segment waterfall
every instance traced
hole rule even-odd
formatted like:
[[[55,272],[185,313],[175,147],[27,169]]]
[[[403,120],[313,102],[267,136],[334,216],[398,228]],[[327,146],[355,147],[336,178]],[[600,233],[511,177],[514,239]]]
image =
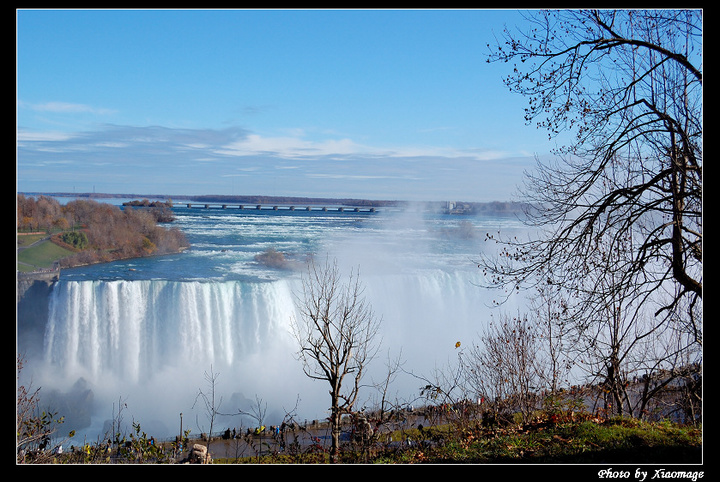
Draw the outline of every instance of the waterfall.
[[[218,395],[226,398],[225,413],[238,411],[235,401],[261,398],[282,415],[301,399],[306,419],[323,418],[327,401],[327,387],[321,382],[307,379],[294,355],[297,347],[290,331],[290,322],[295,313],[293,291],[299,287],[297,278],[268,282],[220,281],[119,280],[59,281],[51,293],[43,349],[43,386],[66,390],[81,378],[94,391],[100,421],[111,417],[111,405],[121,397],[127,396],[138,420],[162,420],[164,428],[172,426],[174,417],[194,405],[199,389],[207,389],[203,376],[209,369],[219,374]],[[422,269],[401,273],[361,272],[364,295],[381,321],[382,354],[367,373],[376,380],[384,378],[384,353],[402,354],[407,369],[417,374],[426,374],[439,366],[457,361],[456,341],[469,345],[488,318],[487,296],[477,285],[476,273],[465,270]],[[417,395],[418,380],[412,377],[394,389],[408,399]]]
[[[165,367],[176,364],[229,366],[255,353],[270,342],[286,337],[290,319],[294,312],[291,290],[287,282],[261,283],[221,282],[183,282],[159,280],[121,281],[71,281],[58,283],[52,293],[44,343],[45,362],[68,373],[76,372],[94,378],[110,375],[127,382],[148,381]]]
[[[131,418],[140,422],[156,436],[176,435],[177,415],[184,411],[188,428],[202,432],[205,418],[204,407],[196,406],[197,392],[209,390],[205,374],[211,372],[218,376],[217,395],[225,398],[224,411],[237,413],[239,406],[229,406],[229,400],[253,400],[256,395],[267,401],[279,400],[278,405],[271,405],[276,411],[292,404],[305,382],[301,369],[293,357],[295,350],[290,331],[290,321],[295,311],[290,281],[248,283],[237,281],[214,282],[157,280],[63,281],[57,282],[51,293],[42,354],[33,366],[32,377],[45,394],[63,393],[70,399],[76,386],[90,389],[94,395],[92,407],[77,407],[79,412],[93,411],[92,427],[68,425],[64,429],[80,429],[92,437],[105,433],[119,400],[124,400],[132,417],[126,414],[126,423]],[[239,423],[228,419],[227,424]]]

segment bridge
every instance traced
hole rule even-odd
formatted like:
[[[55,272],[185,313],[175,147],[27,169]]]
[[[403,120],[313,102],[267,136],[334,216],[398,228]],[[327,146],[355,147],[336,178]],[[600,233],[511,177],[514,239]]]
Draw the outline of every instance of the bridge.
[[[214,209],[228,209],[251,210],[271,210],[276,211],[281,210],[294,211],[298,210],[307,211],[338,212],[343,212],[358,213],[362,212],[369,213],[376,213],[375,207],[359,207],[337,206],[330,207],[324,206],[316,206],[312,205],[304,206],[286,205],[240,204],[199,203],[186,203],[187,208]]]

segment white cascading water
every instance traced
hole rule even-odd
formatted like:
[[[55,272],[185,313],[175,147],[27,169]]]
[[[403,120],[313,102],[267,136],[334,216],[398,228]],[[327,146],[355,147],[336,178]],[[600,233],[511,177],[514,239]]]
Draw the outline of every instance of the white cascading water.
[[[292,408],[304,382],[300,366],[296,364],[289,326],[294,310],[291,288],[287,281],[253,283],[147,280],[123,281],[62,281],[56,284],[51,295],[44,344],[44,369],[36,370],[37,380],[44,390],[68,391],[81,378],[94,393],[95,425],[86,431],[92,438],[103,433],[120,400],[126,402],[133,419],[159,437],[177,434],[173,428],[180,412],[196,414],[186,419],[186,427],[198,432],[203,431],[204,408],[198,408],[196,401],[199,390],[209,391],[205,373],[216,373],[218,404],[221,396],[227,401],[221,409],[226,413],[237,413],[240,407],[227,405],[232,395],[251,402],[258,396],[277,412]],[[271,400],[279,400],[278,405],[270,405]]]
[[[245,401],[261,398],[280,419],[301,399],[300,414],[308,419],[322,418],[329,401],[325,384],[307,379],[294,355],[297,348],[290,332],[290,320],[295,314],[293,290],[299,287],[297,278],[270,282],[137,280],[103,281],[61,281],[53,288],[45,337],[44,355],[46,364],[44,386],[69,387],[81,376],[94,391],[100,422],[110,420],[112,404],[125,396],[135,418],[142,423],[153,422],[154,433],[162,437],[162,427],[172,427],[180,412],[189,413],[199,389],[208,389],[203,374],[211,370],[218,374],[217,397],[224,397],[223,413],[238,412],[230,400],[240,393]],[[455,362],[457,340],[468,346],[490,317],[485,293],[477,285],[475,272],[429,269],[406,273],[361,273],[360,278],[376,316],[382,318],[382,349],[368,376],[383,379],[386,353],[396,356],[402,352],[406,370],[426,376],[434,369]],[[411,376],[390,390],[407,401],[416,396],[421,382]],[[200,422],[194,430],[203,431]]]
[[[288,283],[188,282],[146,280],[142,281],[71,281],[58,283],[52,294],[45,340],[45,361],[67,373],[78,373],[94,378],[110,375],[126,382],[145,382],[167,367],[180,364],[229,366],[260,350],[270,342],[281,342],[293,313],[292,295]]]

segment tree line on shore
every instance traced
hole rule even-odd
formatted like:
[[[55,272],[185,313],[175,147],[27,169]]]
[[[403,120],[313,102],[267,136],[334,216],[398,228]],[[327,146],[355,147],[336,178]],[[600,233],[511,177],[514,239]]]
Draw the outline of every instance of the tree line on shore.
[[[117,206],[92,200],[74,200],[62,205],[54,198],[42,195],[36,198],[17,194],[17,231],[44,232],[52,235],[51,239],[55,243],[75,253],[59,261],[61,267],[68,267],[127,258],[166,254],[177,252],[188,247],[189,243],[184,235],[179,229],[160,226],[160,222],[168,222],[167,210],[162,208],[136,209],[129,207],[122,209]],[[68,232],[79,233],[71,236],[64,235]]]

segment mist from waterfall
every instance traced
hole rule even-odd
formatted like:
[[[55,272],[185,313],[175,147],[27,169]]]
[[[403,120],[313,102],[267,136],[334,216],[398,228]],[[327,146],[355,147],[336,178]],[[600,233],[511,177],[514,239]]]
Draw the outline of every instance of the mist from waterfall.
[[[123,402],[126,421],[132,418],[157,437],[179,435],[180,413],[184,413],[184,426],[197,433],[207,430],[206,412],[196,401],[199,390],[208,391],[206,372],[217,373],[216,395],[223,415],[216,423],[216,430],[249,424],[248,419],[236,416],[239,410],[248,411],[258,399],[267,404],[267,423],[278,423],[287,412],[296,411],[298,419],[324,419],[329,401],[327,384],[307,379],[294,355],[298,348],[289,331],[302,270],[272,270],[254,263],[254,256],[272,246],[299,260],[308,253],[336,258],[345,276],[352,269],[358,269],[366,298],[382,321],[382,347],[366,381],[379,380],[385,375],[384,355],[403,356],[405,370],[422,375],[455,360],[457,340],[468,345],[489,319],[491,295],[479,287],[482,275],[472,260],[483,248],[481,230],[502,228],[519,229],[515,220],[428,216],[420,210],[381,216],[242,216],[226,213],[208,213],[179,211],[177,225],[187,232],[194,248],[180,255],[69,270],[51,291],[41,359],[31,363],[34,383],[49,392],[68,392],[78,385],[93,392],[91,424],[82,430],[91,440],[102,435]],[[389,393],[398,401],[415,399],[422,382],[407,374],[399,377]]]

